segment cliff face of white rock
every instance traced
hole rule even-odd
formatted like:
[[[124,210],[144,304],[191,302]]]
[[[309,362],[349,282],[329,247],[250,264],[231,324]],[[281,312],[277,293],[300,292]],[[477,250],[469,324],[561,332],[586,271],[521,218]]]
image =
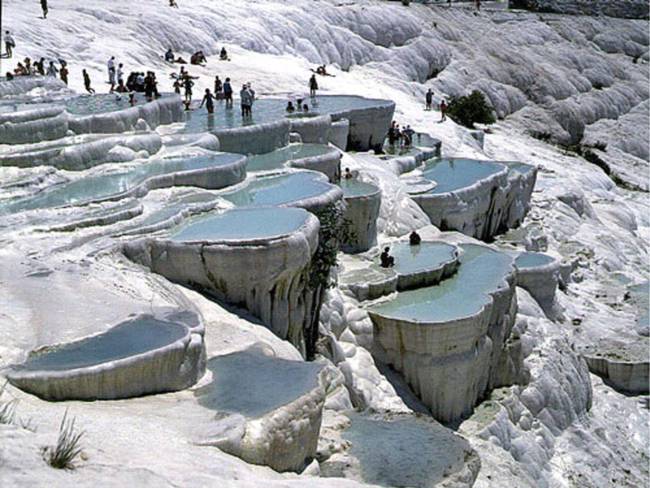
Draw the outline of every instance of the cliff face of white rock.
[[[318,247],[319,229],[318,219],[304,211],[306,221],[297,231],[284,236],[252,239],[232,240],[207,239],[181,242],[162,238],[142,239],[124,244],[124,251],[128,257],[173,281],[197,288],[228,303],[243,307],[269,327],[278,337],[288,340],[305,354],[306,348],[305,331],[309,329],[313,320],[312,307],[315,297],[308,285],[310,265]]]
[[[497,273],[494,284],[476,295],[469,291],[466,296],[454,300],[476,300],[476,306],[469,307],[466,313],[460,312],[435,318],[436,311],[428,302],[440,298],[435,286],[405,293],[398,306],[403,310],[396,309],[390,302],[370,308],[369,313],[374,325],[374,340],[373,353],[383,362],[390,364],[401,373],[416,394],[431,411],[435,418],[442,421],[452,421],[470,413],[472,409],[489,390],[517,379],[517,365],[512,363],[515,344],[507,345],[516,318],[517,304],[515,292],[516,272],[513,266],[507,264],[505,256],[497,269],[486,269],[482,273]],[[462,246],[465,252],[476,252],[482,255],[495,253],[480,246]],[[450,280],[464,281],[480,279],[461,273]],[[477,260],[464,265],[462,255],[460,269],[475,266]],[[424,314],[416,307],[424,307],[431,312]],[[439,287],[451,286],[443,281]]]

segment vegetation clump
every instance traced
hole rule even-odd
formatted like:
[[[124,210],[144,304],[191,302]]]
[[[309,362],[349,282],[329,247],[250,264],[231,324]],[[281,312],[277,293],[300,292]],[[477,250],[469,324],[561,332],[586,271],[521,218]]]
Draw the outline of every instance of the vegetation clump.
[[[458,123],[468,128],[474,128],[474,124],[478,123],[483,124],[492,124],[496,121],[493,109],[488,103],[484,95],[479,90],[474,90],[471,94],[463,96],[451,98],[447,110],[448,116]]]
[[[82,450],[80,446],[80,441],[85,432],[79,431],[75,428],[75,418],[69,419],[67,409],[60,425],[59,434],[56,446],[52,447],[46,447],[43,451],[46,462],[52,467],[56,469],[61,469],[70,470],[75,469],[74,460],[82,454]]]

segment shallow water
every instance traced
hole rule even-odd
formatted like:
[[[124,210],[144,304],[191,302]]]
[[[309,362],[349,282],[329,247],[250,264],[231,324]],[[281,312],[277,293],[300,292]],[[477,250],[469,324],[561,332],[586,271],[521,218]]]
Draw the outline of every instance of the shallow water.
[[[240,189],[222,194],[223,198],[238,206],[278,206],[321,195],[329,191],[332,187],[320,173],[303,171],[278,175],[262,177],[253,180]]]
[[[344,193],[344,197],[352,198],[355,197],[367,196],[372,195],[379,192],[379,188],[374,185],[360,181],[354,178],[348,179],[342,178],[339,184]]]
[[[428,191],[428,193],[435,194],[447,193],[467,187],[504,169],[504,165],[494,162],[457,158],[459,159],[440,159],[429,161],[423,171],[423,177],[437,183],[436,187]]]
[[[111,94],[83,95],[78,97],[67,99],[64,103],[67,111],[72,114],[81,116],[112,112],[131,108],[129,100],[128,94],[115,93]],[[143,105],[147,102],[144,93],[136,93],[135,97],[136,105]],[[174,96],[171,94],[163,94],[162,97],[169,97]]]
[[[186,112],[186,125],[182,132],[192,133],[260,124],[279,121],[287,117],[286,106],[289,98],[262,98],[254,102],[252,117],[246,119],[242,119],[239,100],[235,100],[233,108],[225,110],[225,101],[218,101],[215,105],[214,115],[209,116],[205,108]],[[331,114],[354,108],[358,109],[371,107],[388,103],[380,100],[359,98],[352,96],[319,96],[314,98],[304,98],[303,103],[309,105],[309,113],[295,112],[291,117],[306,116],[313,116]]]
[[[384,420],[360,414],[348,414],[352,423],[342,434],[343,438],[351,442],[350,453],[359,460],[363,482],[396,487],[431,487],[445,476],[458,470],[464,462],[464,448],[461,440],[453,436],[451,432],[438,424],[414,417],[410,418],[399,417],[392,421]]]
[[[44,208],[50,208],[71,205],[82,205],[92,201],[105,199],[121,194],[134,188],[141,184],[149,178],[166,174],[227,165],[241,159],[241,155],[225,153],[188,157],[178,157],[162,159],[158,159],[112,173],[86,177],[61,185],[52,188],[32,197],[23,198],[0,206],[0,213],[7,213]]]
[[[170,239],[174,241],[247,240],[282,236],[290,234],[298,230],[306,221],[309,213],[301,209],[289,208],[251,208],[249,209],[235,209],[219,214],[213,214],[194,218],[171,233]]]
[[[37,371],[61,371],[87,367],[133,356],[150,351],[155,350],[179,340],[187,334],[187,328],[180,324],[158,320],[151,317],[144,317],[124,322],[99,335],[73,343],[54,348],[42,354],[33,355],[22,365],[16,368],[20,370]]]
[[[425,322],[445,322],[475,314],[490,301],[488,294],[498,287],[511,269],[512,257],[505,253],[499,252],[480,245],[465,244],[459,246],[464,252],[460,258],[460,266],[458,272],[438,285],[399,293],[395,299],[370,308],[371,311],[384,316],[403,320]]]
[[[410,274],[422,271],[440,268],[443,264],[455,259],[457,252],[457,248],[449,244],[437,242],[423,242],[419,245],[415,246],[410,246],[408,242],[401,242],[390,246],[390,253],[395,259],[395,265],[393,269],[400,274]]]
[[[269,153],[249,156],[247,162],[247,171],[263,171],[283,168],[289,161],[305,158],[324,155],[332,151],[333,149],[326,145],[312,144],[292,144]]]
[[[213,372],[212,383],[197,390],[195,394],[200,404],[204,407],[224,412],[238,413],[250,418],[258,417],[289,403],[295,400],[318,386],[318,374],[323,366],[312,362],[292,361],[264,356],[254,352],[244,351],[213,358],[208,363],[208,369]]]
[[[522,269],[539,267],[547,265],[555,261],[553,257],[542,253],[530,252],[523,252],[517,256],[515,260],[515,266]]]

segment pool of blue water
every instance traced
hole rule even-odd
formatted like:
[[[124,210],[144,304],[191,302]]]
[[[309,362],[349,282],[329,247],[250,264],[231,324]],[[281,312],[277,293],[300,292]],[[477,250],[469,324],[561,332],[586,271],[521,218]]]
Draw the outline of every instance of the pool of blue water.
[[[131,108],[128,94],[115,93],[113,94],[107,94],[85,95],[65,100],[64,104],[67,111],[74,115],[89,115],[112,112]],[[147,103],[144,93],[136,93],[135,96],[136,105],[142,105]],[[162,97],[170,97],[174,94],[162,94]]]
[[[107,362],[130,357],[160,348],[170,344],[184,337],[187,333],[187,328],[180,324],[158,320],[151,317],[141,317],[121,323],[104,333],[72,343],[49,349],[45,352],[30,356],[26,362],[16,369],[32,371],[62,371],[93,366]]]
[[[289,161],[323,155],[333,151],[333,149],[326,145],[312,144],[292,144],[276,150],[270,153],[249,156],[247,162],[247,171],[263,171],[283,168]]]
[[[82,205],[97,200],[107,199],[133,189],[151,177],[178,172],[202,169],[232,164],[243,157],[240,155],[225,153],[216,154],[158,159],[108,174],[86,177],[61,185],[56,186],[35,196],[23,198],[0,206],[0,213],[7,213],[44,208],[51,208],[70,205]]]
[[[531,252],[523,252],[516,257],[515,262],[515,267],[522,269],[539,267],[548,265],[556,260],[552,257],[543,253]]]
[[[375,194],[379,192],[379,188],[374,185],[360,181],[355,178],[346,179],[344,177],[339,184],[344,193],[344,197],[349,198],[367,196]]]
[[[246,240],[268,238],[288,235],[296,231],[307,221],[309,213],[301,209],[291,208],[245,208],[232,210],[219,214],[211,214],[192,219],[171,233],[170,239],[174,241],[197,241]]]
[[[460,246],[463,252],[460,258],[460,267],[455,275],[435,286],[399,293],[395,299],[370,308],[371,312],[391,318],[416,322],[444,322],[473,315],[489,302],[489,293],[496,290],[510,271],[513,259],[510,255],[479,245],[465,244]]]
[[[329,191],[332,187],[324,176],[319,173],[304,171],[261,177],[252,180],[239,189],[221,194],[224,198],[237,206],[278,206],[321,195]]]
[[[211,383],[199,389],[195,393],[199,403],[207,408],[223,412],[238,413],[250,418],[256,418],[291,402],[318,386],[318,374],[322,366],[312,362],[292,361],[268,357],[255,352],[243,351],[213,358],[208,363],[208,368],[213,374]]]
[[[349,415],[352,424],[342,433],[343,438],[351,443],[350,452],[360,463],[361,474],[364,482],[385,486],[427,488],[433,486],[447,474],[451,474],[459,470],[464,464],[464,447],[462,441],[440,425],[425,419],[399,417],[393,420],[384,420],[362,414],[354,413]]]
[[[457,252],[457,248],[449,244],[438,242],[423,242],[419,245],[415,246],[410,246],[408,242],[400,242],[390,246],[390,253],[395,259],[395,265],[393,269],[400,274],[411,274],[426,270],[430,270],[439,268],[445,263],[456,260]]]
[[[286,108],[288,99],[278,98],[262,98],[254,102],[252,117],[242,119],[239,100],[235,100],[233,108],[225,109],[225,101],[216,102],[214,114],[208,116],[206,108],[186,112],[186,124],[183,132],[192,133],[254,125],[273,122],[283,119],[287,116]],[[337,113],[351,109],[358,109],[384,105],[390,102],[374,99],[368,99],[352,96],[318,96],[314,98],[304,98],[303,103],[309,105],[309,115],[321,115]],[[294,117],[302,113],[294,112]]]
[[[504,166],[500,163],[458,158],[452,159],[438,159],[427,162],[422,174],[425,179],[436,182],[436,187],[426,193],[437,194],[450,192],[468,187],[477,182],[503,170]]]

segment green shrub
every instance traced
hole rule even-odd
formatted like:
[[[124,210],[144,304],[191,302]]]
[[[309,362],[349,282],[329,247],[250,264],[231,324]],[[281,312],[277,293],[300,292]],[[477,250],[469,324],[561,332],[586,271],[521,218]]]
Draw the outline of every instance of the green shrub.
[[[80,440],[84,433],[83,431],[77,431],[75,427],[75,419],[69,420],[67,416],[67,409],[60,424],[59,435],[56,446],[44,448],[44,454],[47,462],[52,468],[70,470],[74,469],[74,460],[83,453],[80,444]]]
[[[452,98],[449,103],[447,113],[454,121],[468,128],[474,128],[474,124],[478,123],[485,124],[491,124],[495,122],[495,118],[493,110],[489,105],[481,92],[475,90],[469,95]]]

